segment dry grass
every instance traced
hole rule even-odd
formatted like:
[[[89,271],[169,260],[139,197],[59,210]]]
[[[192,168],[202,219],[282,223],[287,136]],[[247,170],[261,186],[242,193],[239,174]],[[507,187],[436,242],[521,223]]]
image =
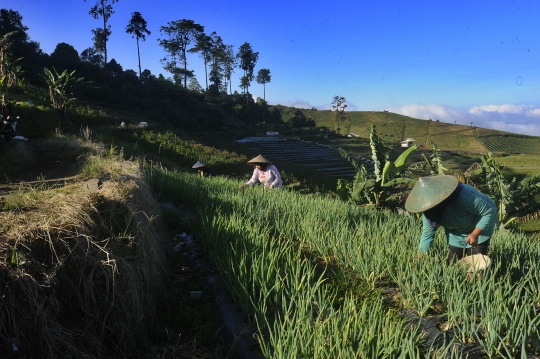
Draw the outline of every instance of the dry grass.
[[[18,204],[0,211],[0,357],[68,358],[124,357],[138,354],[139,347],[132,345],[144,337],[149,325],[156,313],[156,293],[163,293],[163,283],[166,261],[162,223],[158,217],[160,208],[140,174],[137,164],[108,157],[110,162],[103,162],[102,173],[106,175],[102,188],[95,192],[84,190],[81,182],[69,184],[62,188],[38,188],[22,189],[5,198]],[[97,157],[88,156],[88,160],[96,167],[101,160]]]

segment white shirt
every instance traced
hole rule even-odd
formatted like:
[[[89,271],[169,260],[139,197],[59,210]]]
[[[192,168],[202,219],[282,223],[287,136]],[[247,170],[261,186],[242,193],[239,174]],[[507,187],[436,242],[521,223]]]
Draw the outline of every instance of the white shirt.
[[[251,186],[255,184],[257,180],[262,183],[265,187],[278,188],[282,186],[282,182],[279,171],[277,169],[274,165],[268,165],[265,171],[256,167],[250,180],[245,185]]]

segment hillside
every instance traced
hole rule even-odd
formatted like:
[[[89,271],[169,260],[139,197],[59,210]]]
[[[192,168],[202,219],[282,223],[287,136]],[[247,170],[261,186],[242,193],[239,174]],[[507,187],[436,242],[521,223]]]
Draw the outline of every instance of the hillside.
[[[376,132],[386,145],[394,149],[391,155],[395,157],[401,152],[400,142],[407,138],[414,138],[417,144],[423,145],[412,157],[413,162],[419,159],[421,153],[431,150],[431,141],[443,152],[443,159],[448,164],[447,168],[456,172],[464,172],[470,165],[478,160],[480,155],[491,152],[501,161],[505,175],[521,177],[538,174],[537,156],[540,156],[540,137],[522,135],[472,126],[445,123],[438,121],[417,119],[389,112],[363,111],[351,111],[346,113],[347,120],[344,124],[340,124],[342,136],[337,137],[321,130],[317,131],[311,131],[312,136],[299,136],[334,146],[339,146],[353,153],[365,156],[370,154],[368,128],[371,124],[375,125]],[[334,121],[336,112],[288,108],[277,105],[285,121],[289,120],[299,110],[309,119],[313,119],[319,128],[335,129],[337,125]],[[350,132],[358,137],[350,138],[346,137]]]
[[[352,133],[361,138],[369,138],[368,126],[372,124],[376,126],[377,134],[389,145],[398,146],[401,141],[407,138],[414,138],[417,143],[421,144],[427,148],[431,148],[430,142],[432,141],[442,150],[471,152],[476,153],[494,152],[504,154],[521,154],[540,155],[540,137],[522,135],[477,127],[446,123],[435,120],[423,120],[385,111],[381,112],[371,111],[350,111],[346,113],[347,120],[340,125],[342,135]],[[334,122],[335,112],[329,111],[307,110],[301,109],[307,118],[312,118],[316,122],[318,127],[324,126],[333,130],[338,125]],[[284,119],[293,115],[293,109],[283,108]]]
[[[506,175],[521,177],[537,173],[537,158],[540,154],[540,138],[480,128],[412,118],[388,112],[347,112],[350,130],[356,137],[337,136],[332,130],[335,113],[330,111],[299,110],[316,122],[317,128],[290,128],[289,123],[290,119],[298,109],[284,107],[279,105],[272,107],[280,110],[282,121],[281,125],[261,123],[250,126],[226,116],[215,122],[224,126],[221,131],[207,126],[207,131],[189,130],[180,122],[150,120],[140,115],[136,109],[131,114],[122,107],[118,108],[83,102],[76,113],[72,114],[69,124],[61,120],[57,112],[50,108],[43,99],[32,97],[28,91],[11,96],[17,101],[21,121],[19,125],[20,133],[32,139],[47,137],[57,131],[75,134],[86,128],[94,138],[103,141],[106,145],[123,147],[126,154],[138,156],[142,155],[150,159],[163,162],[168,168],[189,168],[190,164],[202,159],[196,152],[182,156],[163,153],[167,149],[151,144],[169,131],[168,141],[194,141],[206,146],[228,152],[233,156],[238,155],[246,160],[259,154],[247,146],[238,144],[235,140],[251,135],[264,135],[267,130],[278,130],[283,136],[304,139],[324,146],[339,147],[358,155],[370,157],[368,126],[374,124],[378,134],[389,148],[391,157],[396,157],[401,153],[400,140],[411,137],[423,146],[412,157],[412,161],[420,161],[421,154],[431,150],[431,141],[442,151],[443,159],[450,171],[462,173],[472,164],[479,161],[479,156],[492,151],[499,159]],[[294,158],[285,161],[277,156],[279,162],[285,171],[301,181],[308,178],[310,183],[317,173],[304,168],[301,172]],[[241,162],[221,164],[221,160],[206,158],[215,164],[220,173],[242,178],[246,168]],[[200,102],[196,107],[192,102],[191,108],[197,108],[204,117],[211,116],[211,103],[200,98],[191,98]],[[319,188],[322,184],[328,189],[335,187],[335,179],[320,178]],[[119,131],[119,124],[123,121],[132,125],[128,131]],[[136,124],[146,119],[150,125],[149,129],[137,128]],[[208,120],[201,121],[192,119],[191,123],[198,123],[197,128]],[[145,135],[145,130],[156,135]]]

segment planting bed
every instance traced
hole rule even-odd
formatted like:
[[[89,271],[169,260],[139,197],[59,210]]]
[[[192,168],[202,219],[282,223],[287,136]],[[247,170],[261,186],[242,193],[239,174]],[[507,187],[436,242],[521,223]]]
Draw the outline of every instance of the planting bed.
[[[153,183],[162,195],[199,208],[204,215],[194,217],[192,228],[220,275],[221,282],[252,323],[256,323],[255,336],[258,340],[262,354],[268,358],[308,357],[313,358],[461,358],[466,354],[484,358],[533,358],[540,353],[540,278],[540,243],[526,240],[521,234],[498,232],[494,235],[489,255],[493,264],[482,278],[469,283],[462,268],[456,265],[446,265],[446,245],[442,233],[438,233],[430,256],[417,257],[417,248],[422,226],[416,217],[351,205],[333,199],[315,196],[304,196],[291,191],[268,191],[256,186],[239,191],[237,181],[224,178],[201,179],[193,175],[154,172]],[[334,274],[343,271],[351,274],[351,278],[339,280],[322,270],[328,265]],[[397,288],[390,301],[385,296],[384,287]],[[437,327],[442,319],[446,323],[443,330]]]
[[[266,157],[272,160],[275,165],[279,168],[280,163],[287,161],[292,162],[304,167],[308,167],[328,176],[335,178],[343,178],[352,179],[356,173],[354,167],[344,158],[339,154],[338,150],[331,147],[318,144],[313,142],[272,136],[273,137],[250,137],[237,141],[251,150],[262,154]]]

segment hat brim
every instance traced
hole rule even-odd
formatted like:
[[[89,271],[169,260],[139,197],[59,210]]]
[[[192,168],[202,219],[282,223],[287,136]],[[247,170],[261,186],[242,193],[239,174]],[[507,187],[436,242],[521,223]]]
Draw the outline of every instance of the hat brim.
[[[205,167],[207,165],[203,162],[198,161],[197,163],[192,166],[192,168],[196,169],[197,168]]]
[[[417,213],[424,212],[434,207],[439,204],[451,195],[458,185],[459,181],[456,177],[449,175],[439,176],[421,177],[415,185],[408,197],[405,203],[405,209],[412,213]]]
[[[269,164],[271,165],[272,163],[261,155],[258,155],[258,156],[248,161],[247,163],[250,164],[264,163]]]

